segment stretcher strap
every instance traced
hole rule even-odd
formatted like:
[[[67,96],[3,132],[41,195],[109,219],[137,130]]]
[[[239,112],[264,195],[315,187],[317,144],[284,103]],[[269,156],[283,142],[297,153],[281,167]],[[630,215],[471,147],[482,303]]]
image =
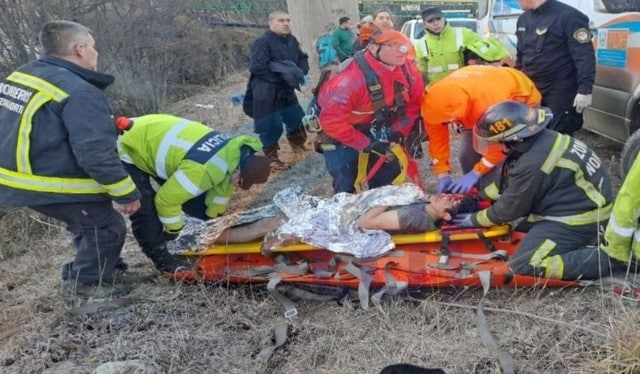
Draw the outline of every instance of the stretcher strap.
[[[394,262],[389,262],[385,265],[384,272],[385,282],[385,286],[377,292],[372,295],[371,299],[374,301],[380,301],[382,297],[386,292],[392,295],[396,295],[402,292],[408,288],[408,282],[404,281],[399,281],[395,279],[391,273],[390,269]]]
[[[271,296],[277,300],[285,307],[284,318],[291,318],[297,315],[297,310],[295,304],[285,296],[281,294],[276,290],[276,286],[281,282],[281,278],[275,273],[270,274],[270,279],[267,285],[267,289]]]
[[[360,305],[363,310],[369,310],[369,291],[372,279],[370,275],[365,271],[361,271],[361,269],[355,266],[353,262],[349,262],[345,270],[360,280],[358,287],[358,294]]]
[[[274,332],[274,345],[265,348],[260,351],[260,353],[256,356],[264,359],[268,359],[273,353],[277,349],[283,346],[287,341],[288,329],[289,325],[286,323],[280,323],[275,327]]]
[[[479,303],[477,310],[477,325],[480,338],[484,346],[492,353],[497,355],[502,369],[502,372],[506,374],[515,373],[515,365],[512,356],[508,353],[500,348],[493,337],[489,328],[487,322],[483,309],[483,301],[490,287],[492,274],[490,271],[482,271],[477,273],[483,289],[483,296]]]
[[[449,256],[458,257],[476,260],[479,260],[483,262],[488,261],[495,259],[499,259],[505,261],[507,260],[508,256],[508,252],[505,250],[497,250],[490,253],[482,254],[472,254],[460,252],[449,252]]]

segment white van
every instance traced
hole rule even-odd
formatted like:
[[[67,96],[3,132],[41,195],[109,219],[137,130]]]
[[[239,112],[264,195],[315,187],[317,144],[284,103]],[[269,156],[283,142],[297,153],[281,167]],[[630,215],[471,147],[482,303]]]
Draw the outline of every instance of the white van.
[[[578,9],[589,17],[596,50],[596,73],[592,105],[585,110],[584,115],[585,122],[584,127],[606,137],[625,144],[621,159],[621,168],[626,172],[640,149],[640,0],[559,0]],[[516,38],[515,34],[517,18],[522,12],[516,0],[493,0],[490,8],[491,18],[489,29],[493,36],[499,38],[515,54]]]

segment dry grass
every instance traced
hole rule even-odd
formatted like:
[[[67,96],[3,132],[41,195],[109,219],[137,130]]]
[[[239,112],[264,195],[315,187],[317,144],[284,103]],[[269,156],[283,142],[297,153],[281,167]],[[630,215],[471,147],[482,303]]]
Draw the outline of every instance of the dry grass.
[[[64,372],[89,373],[105,362],[136,359],[155,364],[158,372],[231,373],[374,373],[390,363],[409,362],[428,367],[443,367],[450,373],[500,373],[498,359],[482,346],[477,330],[475,312],[483,293],[476,289],[423,290],[404,297],[384,299],[366,312],[358,307],[357,297],[349,299],[343,305],[333,302],[297,301],[299,316],[284,320],[282,307],[268,295],[263,286],[217,284],[201,285],[175,284],[159,276],[129,236],[123,255],[133,272],[149,276],[147,280],[134,286],[127,305],[90,313],[71,313],[83,310],[64,304],[58,295],[60,265],[72,257],[73,249],[67,234],[47,221],[36,222],[27,210],[12,210],[0,217],[6,232],[0,239],[0,343],[0,373]],[[488,325],[501,347],[513,356],[519,373],[640,373],[640,303],[624,301],[610,292],[597,289],[498,288],[490,291],[484,302]],[[243,91],[246,76],[231,76],[229,85],[222,89],[177,105],[171,112],[210,123],[224,131],[249,122],[237,109],[228,107],[231,94]],[[309,174],[309,169],[272,177],[273,185],[264,191],[255,189],[235,197],[236,208],[269,201],[267,192],[303,179]],[[598,150],[602,159],[615,165],[619,146],[582,132],[583,139]],[[263,350],[271,346],[274,328],[283,322],[288,324],[289,337],[286,346],[267,356]],[[329,194],[328,178],[315,180],[308,188],[309,192],[324,195]],[[322,167],[322,163],[309,154],[311,167]],[[303,156],[284,153],[295,162]],[[213,110],[194,104],[212,104]],[[431,179],[425,187],[430,190],[435,185]]]

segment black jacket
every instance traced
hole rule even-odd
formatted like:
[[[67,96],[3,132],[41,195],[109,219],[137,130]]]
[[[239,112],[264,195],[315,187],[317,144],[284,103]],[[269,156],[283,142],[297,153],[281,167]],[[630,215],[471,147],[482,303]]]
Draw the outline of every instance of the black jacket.
[[[249,69],[251,74],[251,79],[255,79],[259,80],[283,85],[283,87],[290,87],[284,80],[279,73],[272,71],[269,66],[270,63],[276,61],[292,61],[302,71],[304,75],[308,74],[309,68],[308,59],[308,55],[301,50],[298,40],[292,35],[280,36],[267,29],[265,33],[256,39],[251,48],[251,57]]]
[[[573,7],[554,0],[548,0],[535,10],[524,12],[517,20],[517,39],[516,66],[528,75],[534,82],[543,95],[557,82],[570,82],[577,88],[577,92],[583,94],[591,94],[595,76],[595,54],[589,29],[589,21],[588,17]]]

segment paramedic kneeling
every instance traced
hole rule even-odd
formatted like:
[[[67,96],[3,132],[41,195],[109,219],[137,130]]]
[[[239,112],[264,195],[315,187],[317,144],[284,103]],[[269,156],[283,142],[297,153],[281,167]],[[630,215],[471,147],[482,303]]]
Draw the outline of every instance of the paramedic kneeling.
[[[517,274],[540,276],[556,279],[596,279],[609,274],[612,265],[609,257],[595,246],[600,225],[605,225],[612,209],[612,189],[609,175],[598,156],[581,141],[545,128],[552,118],[550,109],[544,107],[532,108],[517,101],[505,101],[487,109],[474,128],[474,148],[481,154],[489,147],[502,147],[507,156],[503,166],[500,196],[491,207],[472,214],[458,216],[453,221],[464,227],[481,226],[486,227],[513,221],[522,217],[528,217],[515,230],[527,227],[529,231],[510,261],[512,271]]]

